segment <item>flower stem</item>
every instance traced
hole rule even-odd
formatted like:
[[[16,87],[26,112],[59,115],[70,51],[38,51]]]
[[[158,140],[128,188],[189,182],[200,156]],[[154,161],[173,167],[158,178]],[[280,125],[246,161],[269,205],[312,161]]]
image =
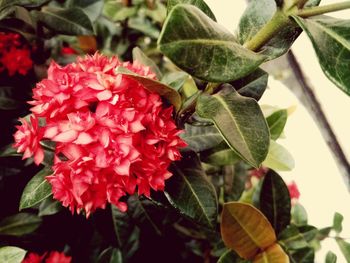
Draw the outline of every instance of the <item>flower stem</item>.
[[[321,6],[312,7],[299,10],[297,13],[297,15],[304,18],[314,16],[323,14],[331,12],[338,11],[346,9],[350,9],[350,1],[346,1],[344,2],[338,3]]]
[[[258,31],[256,35],[245,43],[244,42],[244,47],[253,51],[257,51],[261,47],[280,31],[280,30],[288,24],[289,20],[288,16],[285,14],[280,10],[278,10],[267,24],[259,31]]]

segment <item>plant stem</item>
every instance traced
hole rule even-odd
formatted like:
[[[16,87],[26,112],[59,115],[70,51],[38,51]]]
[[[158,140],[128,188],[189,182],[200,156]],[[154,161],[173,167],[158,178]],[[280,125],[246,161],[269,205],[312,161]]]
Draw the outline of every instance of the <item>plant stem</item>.
[[[256,51],[272,38],[274,36],[284,27],[288,24],[289,20],[288,16],[280,10],[278,10],[267,24],[260,30],[257,33],[254,37],[245,43],[244,42],[244,47],[253,51]]]
[[[331,12],[338,11],[346,9],[350,9],[350,1],[346,1],[344,2],[338,3],[321,6],[312,7],[299,10],[297,13],[298,16],[306,18],[307,17],[309,17],[319,15]]]
[[[350,165],[333,130],[324,113],[322,107],[315,94],[312,88],[308,82],[301,68],[292,51],[291,51],[286,55],[265,65],[265,69],[272,74],[277,74],[282,71],[287,70],[293,74],[288,74],[290,75],[281,81],[291,90],[304,106],[312,117],[317,125],[332,154],[335,161],[342,175],[348,191],[350,191]]]

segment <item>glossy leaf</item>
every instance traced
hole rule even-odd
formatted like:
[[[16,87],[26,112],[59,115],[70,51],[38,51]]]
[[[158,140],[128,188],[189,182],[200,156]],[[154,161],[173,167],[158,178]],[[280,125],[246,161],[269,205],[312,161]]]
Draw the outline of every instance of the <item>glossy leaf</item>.
[[[68,0],[67,2],[67,6],[70,8],[78,7],[82,9],[87,15],[90,19],[91,21],[95,21],[98,18],[102,11],[104,2],[103,0]]]
[[[305,209],[301,204],[297,203],[292,208],[292,221],[297,225],[306,225],[308,221],[308,218],[307,213]]]
[[[196,152],[203,151],[212,148],[216,146],[221,142],[223,141],[221,134],[219,132],[216,127],[212,126],[194,126],[187,124],[185,126],[185,132],[180,135],[182,139],[184,139],[188,145],[186,149],[190,149]]]
[[[171,72],[167,74],[164,75],[161,81],[162,82],[178,91],[180,91],[183,86],[187,80],[188,80],[189,76],[187,73],[180,71],[176,71],[178,72]]]
[[[334,215],[333,222],[333,230],[337,233],[339,234],[342,230],[342,223],[344,218],[343,217],[341,214],[336,212]]]
[[[272,170],[269,170],[265,177],[264,177],[260,195],[260,209],[268,219],[273,227],[277,235],[284,230],[287,225],[289,225],[291,218],[291,202],[288,189],[282,177]]]
[[[162,74],[160,70],[153,60],[146,56],[139,47],[136,47],[132,50],[133,62],[137,61],[142,65],[150,67],[151,71],[156,74],[158,80],[161,80],[162,78]]]
[[[251,0],[240,20],[238,29],[239,33],[238,34],[239,42],[243,44],[253,38],[257,33],[273,16],[276,13],[277,7],[275,0]],[[269,41],[262,46],[259,50],[261,54],[268,56],[269,59],[273,59],[282,55],[287,52],[293,43],[302,31],[292,20],[286,26],[282,28],[276,36],[272,37]],[[318,5],[317,1],[312,0],[307,2],[306,6],[311,6]]]
[[[21,263],[23,260],[27,252],[27,251],[18,247],[10,246],[0,247],[0,262],[9,263]]]
[[[255,70],[265,59],[265,57],[246,49],[237,43],[234,36],[227,30],[209,18],[199,9],[192,5],[177,5],[173,8],[164,24],[158,43],[160,50],[179,67],[191,75],[203,80],[214,82],[226,82],[244,77]]]
[[[350,262],[350,243],[347,242],[340,238],[336,238],[336,241],[343,255],[348,263]]]
[[[309,245],[302,234],[301,234],[296,226],[292,224],[293,225],[290,225],[285,229],[280,234],[278,238],[279,239],[279,243],[289,250],[297,250],[303,248],[310,246]]]
[[[205,2],[204,0],[168,0],[167,3],[167,11],[169,14],[171,10],[178,4],[186,4],[193,5],[200,9],[202,11],[209,17],[213,20],[216,21],[215,15],[213,13],[210,8]]]
[[[220,166],[222,166],[234,164],[241,160],[241,158],[225,143],[227,142],[223,142],[208,152],[202,155],[201,156],[202,161],[209,164]]]
[[[314,249],[310,247],[306,247],[301,249],[300,249],[293,252],[289,254],[290,256],[290,262],[293,263],[314,263],[315,253]]]
[[[288,256],[283,250],[280,245],[276,244],[275,244],[271,246],[264,251],[260,253],[254,258],[253,263],[289,263],[289,259]]]
[[[295,16],[293,17],[308,35],[311,40],[319,60],[322,69],[327,77],[343,91],[349,95],[350,95],[350,69],[348,65],[348,61],[350,58],[350,37],[349,33],[350,27],[350,20],[345,20],[324,16],[316,18],[304,19]]]
[[[28,183],[24,189],[22,195],[19,208],[20,210],[31,207],[39,203],[48,197],[52,194],[51,189],[51,185],[46,181],[45,177],[53,173],[50,169],[44,168],[33,177]]]
[[[266,158],[263,162],[262,164],[267,167],[278,171],[289,171],[293,169],[295,165],[294,159],[285,147],[272,140],[271,140],[268,154]]]
[[[44,24],[44,25],[58,33],[70,35],[90,35],[94,34],[93,29],[91,22],[89,18],[82,9],[74,7],[67,9],[56,9],[47,7],[42,11],[35,11],[37,10],[32,11],[33,16]]]
[[[222,238],[226,246],[234,251],[244,259],[253,259],[260,251],[264,250],[274,244],[276,240],[275,232],[267,219],[259,210],[248,204],[236,202],[224,203],[221,219],[221,232]]]
[[[238,201],[245,189],[245,186],[248,172],[247,171],[247,166],[244,162],[240,162],[236,164],[223,167],[223,169],[222,173],[224,177],[224,187],[225,201]]]
[[[269,131],[264,117],[258,104],[254,99],[241,96],[232,87],[228,87],[213,95],[202,94],[197,101],[196,111],[200,117],[211,119],[222,135],[227,144],[242,158],[255,167],[257,167],[263,162],[267,155],[269,146]]]
[[[29,234],[36,230],[40,225],[42,221],[41,218],[36,215],[27,213],[19,213],[14,215],[7,217],[0,221],[0,235],[22,236],[23,235]]]
[[[39,212],[38,214],[40,217],[45,216],[52,215],[58,213],[63,208],[60,202],[56,200],[53,200],[52,197],[48,197],[43,201],[42,202],[39,207]]]
[[[170,203],[184,215],[201,225],[213,228],[216,226],[216,222],[218,210],[218,203],[216,193],[213,185],[209,182],[205,173],[201,166],[198,156],[192,152],[183,157],[181,161],[174,163],[171,167],[171,171],[173,172],[173,176],[166,182],[165,193],[167,198]]]
[[[283,109],[275,112],[266,118],[270,131],[271,138],[272,140],[276,140],[279,138],[283,131],[288,117],[288,111],[284,109]]]
[[[325,263],[336,263],[337,261],[337,257],[333,252],[329,251],[328,252],[326,255]]]
[[[178,92],[170,87],[158,81],[141,76],[133,72],[121,67],[116,68],[116,73],[122,74],[124,76],[128,78],[130,78],[140,83],[147,89],[152,92],[155,92],[167,99],[171,104],[173,104],[176,109],[179,109],[181,105],[181,98]]]
[[[268,73],[267,73],[263,70],[259,68],[257,70],[245,77],[234,81],[230,83],[238,92],[240,94],[243,96],[249,97],[253,98],[258,101],[261,98],[267,87],[268,81]]]

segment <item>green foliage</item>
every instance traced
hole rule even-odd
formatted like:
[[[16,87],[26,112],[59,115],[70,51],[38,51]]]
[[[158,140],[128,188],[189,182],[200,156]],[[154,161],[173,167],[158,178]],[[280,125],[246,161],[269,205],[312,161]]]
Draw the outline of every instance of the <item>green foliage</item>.
[[[47,176],[53,173],[50,169],[44,168],[33,177],[26,186],[24,190],[23,191],[21,199],[19,208],[20,210],[31,207],[39,203],[48,197],[52,194],[50,185],[45,178]]]
[[[178,66],[185,71],[196,77],[207,81],[218,82],[224,82],[238,79],[247,75],[255,70],[264,61],[265,57],[246,49],[237,43],[235,37],[227,30],[216,23],[208,17],[199,9],[193,6],[180,4],[174,7],[168,16],[163,27],[158,43],[160,50]]]
[[[265,119],[257,102],[253,99],[241,96],[231,87],[227,87],[227,88],[213,95],[202,94],[198,100],[196,110],[198,114],[202,117],[211,119],[222,135],[227,144],[242,158],[255,167],[257,167],[263,162],[267,155],[269,146],[269,131]]]
[[[62,210],[63,207],[62,207],[61,203],[57,201],[52,199],[52,197],[48,197],[42,201],[39,207],[39,211],[38,215],[41,217],[55,214]]]
[[[294,160],[292,156],[288,151],[286,148],[272,140],[271,140],[268,154],[266,158],[263,162],[262,164],[267,167],[278,171],[289,171],[293,169],[295,164],[294,165]]]
[[[336,263],[337,261],[337,257],[333,252],[329,251],[328,252],[326,256],[325,263]]]
[[[195,6],[205,13],[205,14],[213,20],[216,21],[215,15],[212,12],[208,5],[202,0],[168,0],[167,3],[167,8],[168,14],[176,5],[181,4],[187,4]]]
[[[346,61],[350,59],[350,46],[349,27],[350,21],[338,19],[326,16],[324,16],[317,18],[304,19],[294,16],[294,18],[297,22],[306,32],[311,40],[319,60],[322,69],[327,77],[343,91],[349,95],[350,95],[350,70]]]
[[[0,247],[0,260],[1,262],[12,263],[21,263],[25,256],[27,252],[26,250],[17,247],[11,246]]]
[[[308,218],[307,213],[305,209],[301,204],[297,203],[292,208],[292,222],[293,222],[297,225],[306,225],[308,221]]]
[[[337,234],[341,233],[342,229],[342,225],[343,217],[341,214],[337,213],[334,214],[333,223],[333,229]]]
[[[39,217],[33,214],[25,213],[19,213],[12,216],[7,217],[0,221],[0,235],[19,236],[29,234],[36,230],[40,225],[42,221],[43,220]]]
[[[284,129],[286,122],[287,122],[288,114],[287,110],[283,109],[275,112],[266,118],[270,131],[271,139],[273,140],[277,140],[280,136]]]
[[[343,255],[348,263],[350,262],[350,243],[349,243],[345,241],[341,238],[336,238],[336,241]]]

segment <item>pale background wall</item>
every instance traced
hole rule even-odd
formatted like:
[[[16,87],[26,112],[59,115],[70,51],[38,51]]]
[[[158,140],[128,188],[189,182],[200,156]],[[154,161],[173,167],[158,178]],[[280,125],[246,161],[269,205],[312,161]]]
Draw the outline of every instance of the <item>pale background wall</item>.
[[[289,119],[285,129],[286,138],[278,141],[289,150],[294,157],[296,165],[294,171],[279,173],[288,181],[295,180],[301,193],[300,201],[309,213],[309,223],[318,227],[325,227],[331,225],[334,212],[338,212],[344,215],[343,230],[342,236],[350,238],[350,195],[347,191],[333,158],[318,129],[305,109],[288,89],[278,82],[270,77],[269,82],[269,87],[260,103],[287,108],[296,105],[297,109]],[[333,85],[323,74],[316,57],[311,44],[304,32],[293,46],[293,50],[310,80],[333,128],[347,155],[350,159],[350,126],[348,114],[350,113],[350,98]],[[211,7],[219,23],[234,32],[237,26],[240,16],[246,7],[245,0],[206,0],[207,4]],[[329,249],[338,255],[338,263],[346,262],[333,239],[328,239],[322,243],[323,249],[317,253],[316,262],[324,262],[324,257]],[[350,19],[350,10],[332,13],[332,16]],[[338,2],[342,0],[323,0],[321,4],[329,4]]]

